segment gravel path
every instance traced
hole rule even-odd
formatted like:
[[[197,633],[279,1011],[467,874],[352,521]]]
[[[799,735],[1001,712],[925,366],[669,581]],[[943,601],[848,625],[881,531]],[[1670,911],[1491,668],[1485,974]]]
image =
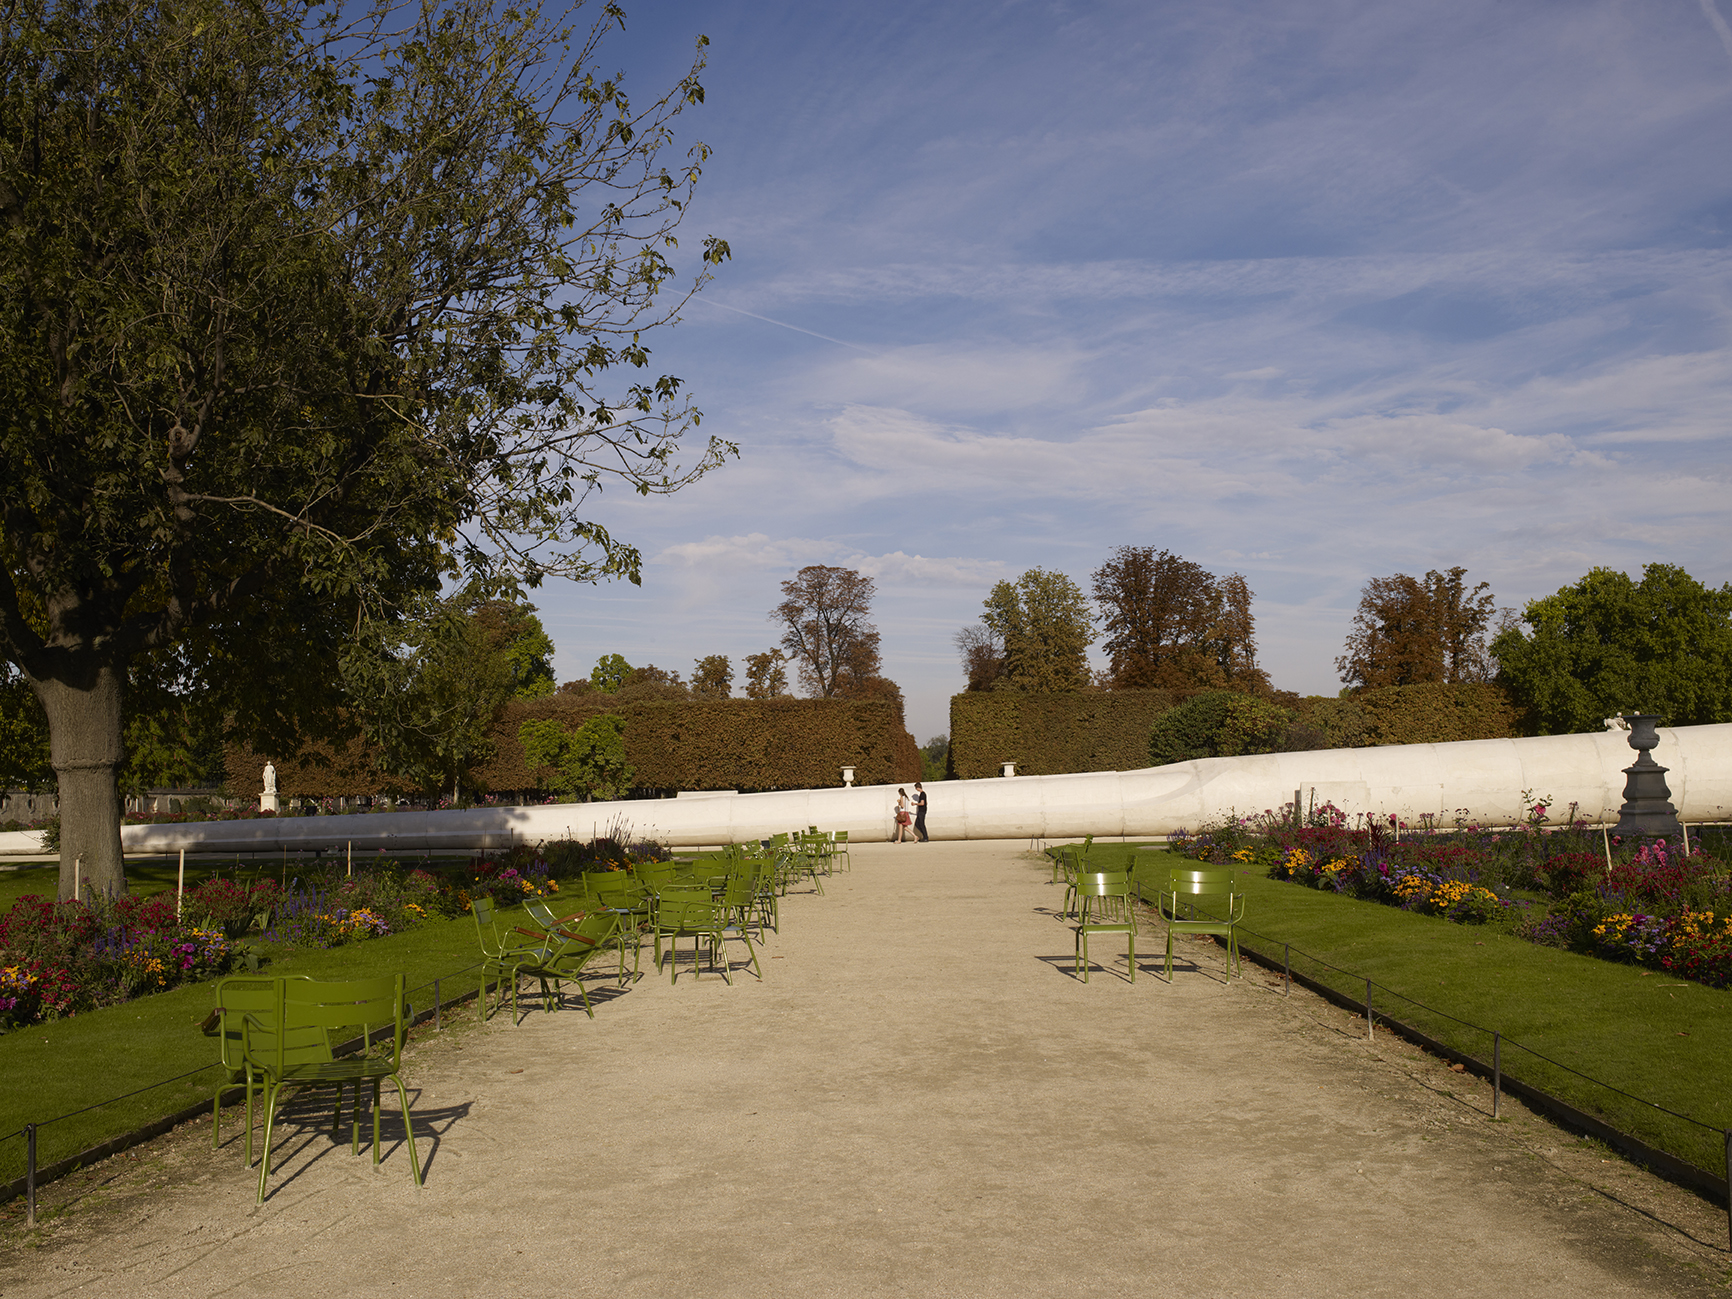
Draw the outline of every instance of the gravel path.
[[[1218,948],[1188,941],[1175,983],[1163,982],[1152,932],[1136,984],[1124,980],[1123,943],[1101,942],[1089,985],[1070,977],[1071,930],[1053,915],[1061,893],[1015,843],[858,847],[853,871],[826,880],[827,897],[793,894],[761,955],[765,976],[644,978],[622,994],[598,996],[594,1022],[577,1010],[458,1029],[416,1045],[408,1076],[427,1185],[416,1193],[400,1141],[377,1172],[306,1114],[259,1210],[231,1116],[218,1153],[199,1124],[47,1190],[60,1215],[28,1237],[12,1212],[0,1232],[0,1293],[10,1299],[55,1295],[304,1297],[334,1286],[350,1294],[675,1296],[1378,1295],[1627,1295],[1721,1293],[1728,1266],[1723,1213],[1523,1114],[1492,1125],[1479,1086],[1391,1039],[1369,1045],[1344,1013],[1302,993],[1282,999],[1259,972],[1227,985]]]

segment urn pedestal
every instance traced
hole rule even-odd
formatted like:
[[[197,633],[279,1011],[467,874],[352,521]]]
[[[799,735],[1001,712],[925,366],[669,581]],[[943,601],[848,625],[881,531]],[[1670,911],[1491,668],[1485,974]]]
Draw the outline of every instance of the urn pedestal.
[[[1624,800],[1614,832],[1622,837],[1667,838],[1676,841],[1682,838],[1682,831],[1665,778],[1668,769],[1654,761],[1650,752],[1658,743],[1657,729],[1658,716],[1638,714],[1627,718],[1631,728],[1627,743],[1640,753],[1635,763],[1625,769],[1626,781]]]

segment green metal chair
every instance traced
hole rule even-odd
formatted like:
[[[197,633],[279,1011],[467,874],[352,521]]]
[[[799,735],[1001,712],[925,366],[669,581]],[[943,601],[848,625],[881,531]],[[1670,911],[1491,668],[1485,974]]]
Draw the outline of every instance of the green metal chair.
[[[1167,887],[1161,892],[1159,908],[1167,925],[1166,956],[1166,977],[1171,983],[1173,939],[1175,932],[1226,937],[1228,952],[1228,976],[1232,977],[1236,963],[1242,975],[1242,967],[1235,926],[1243,921],[1245,896],[1236,891],[1236,874],[1232,868],[1208,868],[1204,869],[1170,869]]]
[[[505,968],[521,957],[530,955],[539,950],[540,943],[535,935],[502,924],[502,919],[490,897],[480,897],[470,903],[477,927],[478,938],[483,956],[478,1003],[480,1016],[484,1021],[488,1015],[488,986],[490,969],[496,980],[503,981]],[[503,1005],[505,992],[503,986],[499,990],[499,1004]]]
[[[549,903],[542,899],[533,899],[525,902],[525,911],[545,931],[556,931],[562,927],[573,927],[591,916],[604,915],[611,917],[614,922],[611,931],[604,940],[604,945],[614,947],[619,955],[618,981],[622,986],[627,980],[625,965],[625,945],[622,938],[623,930],[619,914],[597,902],[592,902],[584,910],[562,916],[557,914]]]
[[[717,901],[707,890],[670,889],[658,894],[655,919],[655,958],[658,972],[662,964],[661,943],[665,936],[670,942],[669,963],[671,983],[677,983],[677,955],[679,938],[690,936],[694,941],[694,977],[698,977],[699,942],[708,942],[712,970],[719,970],[725,982],[731,983],[724,942],[731,937],[744,941],[753,970],[761,980],[762,972],[746,926],[729,922],[726,904]]]
[[[1128,873],[1123,872],[1097,872],[1080,874],[1074,885],[1078,904],[1077,923],[1074,927],[1076,938],[1076,970],[1084,983],[1088,982],[1089,971],[1088,940],[1091,935],[1108,934],[1124,934],[1127,938],[1127,959],[1130,981],[1134,983],[1136,971],[1135,948],[1137,925],[1131,897]]]
[[[216,1006],[205,1033],[217,1039],[221,1074],[213,1094],[213,1150],[220,1146],[220,1113],[223,1092],[237,1086],[245,1087],[245,1167],[251,1167],[254,1123],[253,1098],[264,1086],[246,1065],[243,1050],[243,1021],[249,1016],[254,1018],[258,1041],[274,1029],[278,983],[285,977],[305,979],[309,976],[237,977],[222,978],[216,985]],[[322,1034],[309,1040],[329,1052]]]
[[[583,966],[619,933],[620,918],[609,910],[550,925],[543,932],[545,944],[540,952],[514,962],[511,968],[513,1024],[519,1023],[518,989],[521,978],[527,976],[537,979],[544,1010],[558,1010],[564,980],[575,982],[589,1018],[595,1016],[580,976]],[[620,970],[623,977],[623,952]]]
[[[284,1087],[337,1086],[353,1083],[357,1089],[356,1117],[358,1122],[360,1086],[373,1083],[373,1163],[380,1163],[380,1102],[382,1081],[389,1078],[397,1088],[415,1184],[420,1187],[422,1179],[405,1090],[400,1077],[401,1052],[411,1012],[405,993],[405,978],[403,974],[343,983],[285,979],[278,982],[274,1032],[250,1016],[243,1018],[243,1054],[247,1066],[261,1076],[266,1094],[266,1126],[257,1201],[265,1200],[276,1112]],[[357,1039],[361,1048],[353,1054],[333,1058],[328,1043]],[[318,1036],[325,1040],[324,1054],[305,1044]]]

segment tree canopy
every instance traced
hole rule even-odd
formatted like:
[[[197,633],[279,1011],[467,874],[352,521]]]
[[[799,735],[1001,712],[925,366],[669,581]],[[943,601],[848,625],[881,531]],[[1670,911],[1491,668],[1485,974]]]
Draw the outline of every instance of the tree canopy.
[[[871,602],[877,592],[873,580],[855,570],[822,565],[808,565],[782,584],[784,599],[769,616],[784,627],[782,650],[797,665],[800,681],[812,697],[855,697],[867,692],[880,673],[880,635],[870,619]]]
[[[1066,575],[1037,568],[1024,572],[1015,582],[999,581],[984,601],[982,627],[1003,646],[1003,663],[997,687],[1036,692],[1082,689],[1089,684],[1087,648],[1094,638],[1094,615],[1082,590]],[[964,645],[965,661],[971,647]]]
[[[1365,688],[1438,682],[1454,683],[1488,681],[1492,670],[1484,636],[1496,607],[1487,582],[1467,588],[1464,568],[1456,565],[1445,572],[1430,570],[1421,580],[1402,573],[1370,580],[1365,587],[1343,655],[1335,661],[1343,682]]]
[[[1243,577],[1237,573],[1218,578],[1202,566],[1162,549],[1121,545],[1092,576],[1094,595],[1102,610],[1104,647],[1109,657],[1107,684],[1118,689],[1228,689],[1260,692],[1269,689],[1267,674],[1257,666],[1252,595]]]
[[[1527,707],[1538,733],[1553,734],[1599,730],[1608,716],[1638,712],[1658,714],[1668,726],[1732,722],[1732,583],[1712,590],[1672,564],[1649,564],[1639,582],[1618,571],[1597,567],[1575,584],[1527,604],[1519,626],[1506,629],[1492,643],[1501,681]]]
[[[611,481],[644,493],[674,492],[733,451],[716,439],[682,450],[698,416],[673,376],[650,377],[643,332],[671,320],[729,249],[706,239],[689,278],[676,278],[676,235],[708,151],[669,159],[677,115],[702,101],[702,52],[667,93],[639,102],[599,67],[603,41],[625,18],[612,2],[581,26],[572,15],[465,0],[429,4],[98,0],[19,0],[0,15],[0,458],[0,655],[18,667],[45,710],[62,804],[63,890],[76,857],[94,888],[122,886],[114,774],[123,757],[122,705],[136,665],[218,701],[239,728],[265,744],[294,732],[295,718],[338,707],[338,652],[369,622],[392,622],[449,573],[533,586],[546,577],[638,579],[639,555],[592,519],[589,497]]]

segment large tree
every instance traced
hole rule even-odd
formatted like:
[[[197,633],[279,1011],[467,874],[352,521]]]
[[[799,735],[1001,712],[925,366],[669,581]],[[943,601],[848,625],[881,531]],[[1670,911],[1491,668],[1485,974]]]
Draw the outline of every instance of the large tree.
[[[1094,615],[1083,592],[1067,575],[1036,568],[1025,571],[1015,582],[998,581],[983,603],[982,625],[1003,647],[1002,674],[994,686],[1029,692],[1047,692],[1081,689],[1089,683],[1087,648],[1094,638]]]
[[[796,663],[801,683],[812,697],[848,697],[868,691],[880,672],[880,636],[870,618],[875,582],[853,569],[809,564],[780,585],[785,598],[769,616],[784,627],[782,647],[788,659]]]
[[[1676,565],[1650,564],[1638,583],[1622,572],[1597,567],[1577,583],[1527,605],[1519,625],[1504,629],[1491,644],[1501,680],[1527,708],[1541,735],[1599,730],[1605,718],[1620,713],[1657,713],[1669,726],[1732,722],[1732,583],[1709,589]]]
[[[608,2],[585,30],[561,15],[473,0],[348,5],[290,0],[18,0],[0,12],[0,489],[0,654],[21,670],[46,712],[62,810],[62,892],[81,857],[84,880],[110,893],[123,887],[115,780],[128,671],[143,656],[177,654],[184,680],[222,703],[239,728],[265,744],[288,733],[293,713],[335,706],[339,647],[369,621],[388,620],[444,573],[520,581],[638,576],[639,556],[587,516],[586,498],[608,480],[645,492],[673,491],[732,451],[714,440],[682,461],[680,436],[698,419],[671,376],[610,383],[618,368],[647,366],[641,331],[671,319],[728,248],[707,239],[698,273],[676,292],[671,250],[705,151],[667,159],[676,114],[701,100],[701,54],[672,90],[641,106],[597,67],[602,40],[625,16]]]
[[[1366,688],[1436,682],[1457,683],[1489,680],[1491,667],[1485,641],[1486,630],[1495,611],[1495,599],[1485,581],[1468,588],[1463,567],[1457,565],[1443,572],[1431,570],[1421,580],[1401,573],[1369,580],[1365,587],[1343,655],[1335,661],[1343,682]]]
[[[1257,665],[1252,595],[1243,577],[1235,573],[1219,578],[1198,564],[1163,549],[1121,545],[1092,576],[1094,596],[1101,608],[1109,683],[1117,689],[1227,689],[1258,692],[1268,689],[1267,675]]]

